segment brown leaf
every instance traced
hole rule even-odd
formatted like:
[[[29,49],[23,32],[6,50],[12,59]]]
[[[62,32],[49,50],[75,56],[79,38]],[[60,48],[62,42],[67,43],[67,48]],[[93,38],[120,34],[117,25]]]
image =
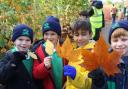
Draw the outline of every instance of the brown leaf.
[[[96,53],[92,52],[91,52],[85,49],[84,49],[82,50],[81,51],[81,52],[84,57],[84,64],[86,69],[90,71],[97,69],[99,66],[99,61],[98,63],[99,58],[98,60],[99,57],[94,54]]]
[[[85,60],[84,59],[85,68],[91,71],[97,69],[98,67],[102,67],[102,68],[107,75],[114,75],[114,74],[119,72],[119,70],[117,66],[120,62],[120,57],[122,56],[118,53],[114,51],[110,53],[108,51],[109,46],[108,45],[103,38],[103,36],[100,36],[100,38],[95,45],[94,50],[94,52],[91,52],[87,50],[82,50],[82,55],[84,56]]]

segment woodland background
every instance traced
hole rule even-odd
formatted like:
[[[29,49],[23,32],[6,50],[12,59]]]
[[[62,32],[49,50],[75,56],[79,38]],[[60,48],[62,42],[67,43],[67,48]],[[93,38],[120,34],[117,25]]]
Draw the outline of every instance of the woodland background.
[[[34,29],[35,35],[35,39],[40,39],[42,38],[42,34],[41,27],[46,17],[46,16],[51,15],[56,16],[60,18],[60,21],[62,26],[68,24],[69,24],[75,20],[77,17],[78,19],[78,13],[83,10],[86,10],[90,8],[90,6],[88,2],[88,0],[0,0],[0,55],[5,52],[10,48],[11,48],[13,44],[11,40],[11,36],[13,28],[16,24],[23,23],[27,24],[28,25]],[[118,8],[124,7],[123,6],[125,2],[123,2],[117,4]],[[113,3],[109,0],[107,0],[107,1],[105,4],[109,5]],[[109,6],[108,8],[110,8]]]

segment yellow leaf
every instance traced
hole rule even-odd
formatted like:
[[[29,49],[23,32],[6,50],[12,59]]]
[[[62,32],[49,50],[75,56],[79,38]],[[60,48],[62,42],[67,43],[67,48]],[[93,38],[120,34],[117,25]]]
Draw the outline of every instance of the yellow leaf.
[[[47,54],[52,55],[54,51],[54,47],[53,43],[48,40],[44,43],[46,44],[45,49],[46,53],[49,53]]]
[[[32,57],[33,59],[37,59],[36,53],[35,55],[33,52],[28,52],[28,55]]]

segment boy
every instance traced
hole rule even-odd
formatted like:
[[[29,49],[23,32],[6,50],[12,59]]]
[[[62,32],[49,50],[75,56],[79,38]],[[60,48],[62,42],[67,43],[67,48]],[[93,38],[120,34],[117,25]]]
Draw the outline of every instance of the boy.
[[[68,65],[64,66],[64,75],[67,76],[66,89],[90,89],[91,87],[91,81],[88,77],[88,71],[79,65],[82,65],[83,61],[83,57],[81,55],[78,62],[73,62],[73,63],[69,61]],[[91,50],[93,47],[95,43],[95,42],[90,40],[91,38],[92,33],[91,29],[91,25],[89,21],[77,20],[75,23],[73,29],[74,27],[73,31],[74,29],[73,37],[77,44],[77,48],[80,48],[87,49],[91,51]]]
[[[19,24],[21,25],[18,25],[13,29],[12,40],[14,43],[14,48],[13,48],[7,52],[4,58],[0,62],[0,82],[4,84],[5,84],[6,88],[7,89],[37,89],[34,83],[32,76],[32,68],[33,62],[32,58],[28,55],[27,54],[29,51],[29,49],[33,41],[33,32],[31,28],[24,24]]]
[[[62,59],[58,56],[55,50],[54,49],[54,53],[50,56],[52,56],[51,59],[47,53],[46,54],[45,48],[46,46],[45,41],[47,40],[51,41],[54,45],[55,48],[57,44],[57,43],[60,38],[61,34],[61,27],[59,21],[59,19],[53,16],[48,16],[46,19],[46,20],[43,25],[42,29],[43,33],[43,40],[34,46],[37,46],[33,48],[35,48],[35,52],[38,56],[38,60],[34,60],[33,73],[34,77],[36,80],[40,80],[42,84],[42,89],[62,89],[63,83],[63,63]]]
[[[118,52],[122,52],[123,51],[121,62],[120,66],[119,67],[121,71],[121,73],[120,73],[113,77],[117,78],[116,79],[116,81],[114,81],[114,85],[113,86],[117,87],[114,89],[127,89],[128,87],[128,75],[127,77],[128,73],[127,69],[128,67],[128,21],[121,21],[119,22],[114,24],[112,28],[110,30],[109,38],[109,42],[111,45],[112,49]],[[123,67],[124,64],[124,69]]]
[[[122,52],[122,55],[120,64],[118,66],[121,72],[116,74],[113,76],[109,76],[104,79],[106,79],[104,83],[106,83],[101,85],[98,87],[96,86],[92,89],[128,89],[128,69],[127,71],[128,65],[128,21],[120,21],[116,23],[112,25],[112,26],[109,33],[109,42],[113,50],[118,52]],[[95,80],[94,78],[98,77],[97,75],[95,76],[96,72],[97,73],[95,70],[95,75],[93,71],[93,73],[95,77],[93,78],[91,79]],[[94,84],[95,86],[96,84],[96,83]],[[99,80],[102,81],[104,80]],[[97,83],[98,81],[99,81],[98,79]]]

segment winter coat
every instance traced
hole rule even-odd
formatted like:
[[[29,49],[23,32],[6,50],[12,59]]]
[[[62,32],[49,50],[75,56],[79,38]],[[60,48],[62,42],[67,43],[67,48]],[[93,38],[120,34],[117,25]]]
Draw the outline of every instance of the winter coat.
[[[76,75],[74,80],[73,80],[69,77],[67,77],[66,88],[67,89],[91,89],[91,82],[92,82],[90,78],[88,78],[88,75],[89,71],[88,71],[84,68],[79,65],[82,65],[83,61],[83,57],[81,56],[80,55],[79,61],[75,62],[76,63],[69,62],[68,64],[74,67],[75,67],[76,71]],[[83,49],[89,49],[89,50],[93,48],[94,46],[94,42],[90,42],[90,43],[84,46]]]
[[[121,70],[121,72],[116,74],[115,75],[115,76],[106,77],[106,83],[101,87],[103,88],[99,88],[95,86],[93,89],[128,89],[128,56],[124,56],[126,57],[122,57],[123,62],[118,65],[120,70]]]
[[[0,83],[4,84],[6,87],[5,89],[37,89],[35,85],[34,81],[32,77],[32,73],[30,74],[27,69],[24,63],[22,62],[24,61],[18,61],[15,59],[14,58],[14,54],[13,56],[12,51],[8,51],[5,56],[0,62]],[[30,62],[33,63],[33,60],[32,59],[28,59],[32,61]],[[30,71],[32,69],[31,67]],[[17,66],[12,66],[15,65]],[[31,65],[33,65],[32,63]]]
[[[57,54],[56,53],[55,51],[53,55],[55,55],[54,58],[56,55],[56,59],[55,57],[54,59],[52,55],[52,61],[56,61],[53,63],[58,63],[56,64],[52,64],[52,68],[50,69],[46,69],[45,65],[44,67],[44,62],[43,62],[45,57],[49,55],[45,52],[44,42],[43,41],[36,47],[35,48],[35,52],[38,56],[38,60],[34,60],[33,73],[33,75],[36,80],[40,80],[41,82],[42,89],[62,89],[63,85],[63,63],[62,59],[57,60],[57,58],[59,58]],[[57,73],[57,74],[55,73],[56,71]],[[58,73],[58,77],[57,75]]]

